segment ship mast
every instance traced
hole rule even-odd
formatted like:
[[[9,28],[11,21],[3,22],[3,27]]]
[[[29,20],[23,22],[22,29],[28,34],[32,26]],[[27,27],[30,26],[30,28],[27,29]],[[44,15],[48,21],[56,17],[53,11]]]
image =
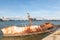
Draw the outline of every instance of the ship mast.
[[[27,13],[29,22],[29,26],[33,25],[32,24],[32,21],[29,13]]]

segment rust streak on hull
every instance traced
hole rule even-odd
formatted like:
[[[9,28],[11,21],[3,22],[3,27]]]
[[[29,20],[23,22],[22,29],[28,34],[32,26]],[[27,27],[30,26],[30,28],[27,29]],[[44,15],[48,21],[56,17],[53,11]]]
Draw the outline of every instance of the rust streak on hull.
[[[49,28],[53,28],[54,25],[50,23],[45,23],[45,24],[38,26],[36,25],[32,26],[20,27],[12,26],[1,29],[3,33],[4,36],[17,36],[24,35],[28,35],[40,33],[49,32],[45,30],[48,30]]]

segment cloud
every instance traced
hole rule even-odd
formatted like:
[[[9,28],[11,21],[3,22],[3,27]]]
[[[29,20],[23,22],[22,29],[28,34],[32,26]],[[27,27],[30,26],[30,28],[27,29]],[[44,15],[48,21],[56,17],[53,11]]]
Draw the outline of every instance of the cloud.
[[[60,19],[59,16],[60,18],[60,11],[56,11],[46,10],[40,10],[38,11],[30,11],[30,13],[32,16],[33,17],[41,17],[47,19]]]
[[[35,11],[31,11],[29,12],[33,15],[44,15],[49,13],[49,11],[47,10],[39,10]]]

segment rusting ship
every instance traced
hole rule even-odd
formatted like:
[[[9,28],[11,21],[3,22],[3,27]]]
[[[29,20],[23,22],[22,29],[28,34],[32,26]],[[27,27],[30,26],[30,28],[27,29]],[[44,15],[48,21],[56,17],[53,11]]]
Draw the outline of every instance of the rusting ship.
[[[46,32],[48,32],[49,29],[54,28],[54,24],[48,23],[48,22],[41,25],[34,25],[33,27],[32,22],[32,21],[30,17],[29,13],[26,14],[28,14],[29,24],[28,26],[23,27],[11,26],[3,28],[0,30],[3,32],[3,36],[20,36],[27,35],[38,34]]]

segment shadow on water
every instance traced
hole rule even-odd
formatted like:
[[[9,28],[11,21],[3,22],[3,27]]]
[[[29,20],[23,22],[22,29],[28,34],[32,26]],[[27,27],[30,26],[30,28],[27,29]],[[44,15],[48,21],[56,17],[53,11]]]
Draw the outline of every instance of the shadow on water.
[[[0,40],[40,40],[49,35],[51,33],[44,33],[40,34],[36,34],[32,35],[20,36],[16,36],[12,37],[14,36],[10,37],[11,36],[7,37],[3,37],[1,36]]]
[[[0,28],[0,38],[4,37],[2,36],[3,34]]]

